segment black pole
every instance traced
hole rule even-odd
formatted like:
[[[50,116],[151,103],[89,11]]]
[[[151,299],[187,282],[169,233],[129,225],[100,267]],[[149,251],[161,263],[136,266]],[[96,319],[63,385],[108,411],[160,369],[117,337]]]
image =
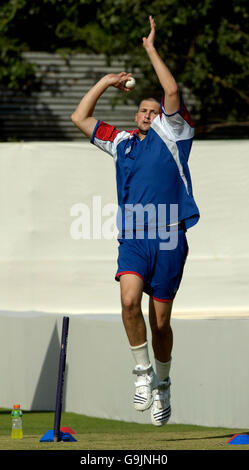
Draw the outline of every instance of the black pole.
[[[62,406],[63,388],[64,382],[64,378],[66,359],[67,339],[68,335],[69,321],[69,317],[63,317],[61,344],[60,354],[59,367],[57,385],[56,404],[54,420],[54,442],[58,442],[60,439],[60,426]]]

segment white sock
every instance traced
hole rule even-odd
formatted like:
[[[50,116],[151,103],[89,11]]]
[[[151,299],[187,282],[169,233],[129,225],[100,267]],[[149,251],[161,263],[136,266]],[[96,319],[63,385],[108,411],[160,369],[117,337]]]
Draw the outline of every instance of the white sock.
[[[140,365],[144,368],[147,368],[150,364],[150,362],[148,350],[148,345],[147,341],[141,345],[137,346],[130,346],[136,365]]]
[[[171,364],[171,357],[169,361],[165,363],[161,362],[155,358],[155,364],[156,372],[159,382],[160,382],[169,377],[170,368]]]

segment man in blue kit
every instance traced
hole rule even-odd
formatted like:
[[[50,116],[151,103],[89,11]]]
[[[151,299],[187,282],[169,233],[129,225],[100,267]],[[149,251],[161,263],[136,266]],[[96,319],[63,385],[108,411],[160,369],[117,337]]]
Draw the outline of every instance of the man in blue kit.
[[[93,114],[97,101],[109,86],[113,86],[125,92],[130,92],[124,85],[131,75],[124,72],[106,75],[99,80],[82,99],[71,118],[75,125],[98,147],[111,155],[115,159],[118,202],[121,215],[120,222],[118,268],[115,280],[120,281],[122,312],[122,318],[136,366],[133,372],[136,376],[134,402],[135,409],[143,411],[151,407],[151,420],[154,425],[160,426],[168,422],[171,414],[170,397],[170,372],[173,337],[170,320],[173,301],[180,284],[188,251],[186,236],[186,230],[198,222],[199,212],[193,197],[188,163],[194,132],[192,120],[180,97],[175,79],[157,52],[154,45],[155,25],[153,18],[149,16],[151,32],[143,40],[143,44],[163,90],[163,99],[161,104],[152,98],[142,99],[135,117],[137,129],[132,131],[120,131],[115,127],[94,118]],[[155,362],[155,373],[152,367],[148,352],[146,325],[141,308],[142,292],[149,294],[149,318]],[[167,244],[164,239],[177,234],[176,243]],[[156,214],[152,211],[144,211],[148,208],[156,208]],[[164,208],[163,217],[159,217],[162,208]],[[169,207],[177,208],[172,214]]]

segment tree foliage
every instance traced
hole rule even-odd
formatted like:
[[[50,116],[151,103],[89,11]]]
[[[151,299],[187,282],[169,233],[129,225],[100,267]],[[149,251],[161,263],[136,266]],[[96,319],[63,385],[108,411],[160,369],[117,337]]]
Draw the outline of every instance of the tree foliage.
[[[150,86],[152,77],[151,68],[145,55],[141,50],[141,37],[148,33],[148,15],[152,14],[155,18],[157,26],[156,45],[161,56],[170,66],[177,80],[191,90],[198,98],[201,104],[201,122],[248,120],[249,114],[248,110],[249,98],[248,90],[249,74],[249,15],[246,0],[228,0],[225,4],[214,0],[155,0],[154,2],[106,0],[106,10],[99,11],[98,19],[104,30],[109,30],[111,36],[115,38],[108,53],[132,52],[133,62],[140,65],[148,78],[146,87]],[[125,22],[120,21],[121,17]]]
[[[148,15],[153,14],[157,25],[156,46],[161,56],[170,67],[178,82],[190,89],[200,102],[200,123],[249,121],[249,96],[248,92],[249,72],[249,15],[246,0],[228,0],[224,3],[216,0],[123,0],[3,0],[0,12],[0,45],[1,49],[0,80],[10,87],[19,87],[20,83],[32,86],[33,68],[21,58],[21,52],[26,50],[68,53],[76,52],[103,53],[110,58],[116,56],[129,56],[128,71],[138,67],[143,73],[144,78],[138,84],[138,90],[143,94],[145,90],[158,93],[158,83],[142,45],[142,37],[148,34],[149,28]]]

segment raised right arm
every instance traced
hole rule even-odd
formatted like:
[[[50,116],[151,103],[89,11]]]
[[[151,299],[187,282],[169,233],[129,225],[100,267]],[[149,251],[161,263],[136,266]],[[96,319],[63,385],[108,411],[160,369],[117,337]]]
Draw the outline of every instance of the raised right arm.
[[[119,73],[121,74],[108,74],[101,78],[87,93],[82,99],[77,107],[71,116],[72,121],[87,137],[91,138],[95,127],[97,123],[97,119],[93,117],[95,107],[98,100],[105,91],[109,86],[113,86],[127,92],[131,90],[125,88],[124,83],[131,75],[124,72]]]

